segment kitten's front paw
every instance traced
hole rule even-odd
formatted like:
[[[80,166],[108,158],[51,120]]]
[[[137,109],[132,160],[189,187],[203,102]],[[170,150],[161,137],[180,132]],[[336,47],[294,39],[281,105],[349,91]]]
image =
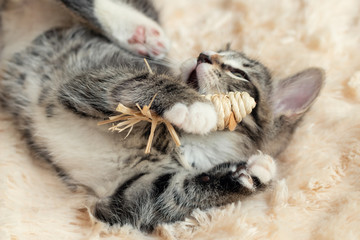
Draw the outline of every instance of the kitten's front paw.
[[[238,165],[232,169],[231,174],[231,180],[235,180],[236,182],[240,183],[241,186],[245,188],[251,192],[255,191],[255,187],[254,182],[248,171],[245,166],[246,165],[240,164]]]
[[[247,167],[249,174],[253,177],[254,177],[258,178],[261,184],[268,184],[274,177],[276,173],[276,166],[275,162],[271,156],[265,154],[259,153],[259,154],[251,156],[248,161],[247,163]]]
[[[189,133],[200,134],[205,134],[209,132],[216,127],[217,121],[217,115],[213,106],[209,103],[200,102],[196,102],[189,106],[182,103],[177,103],[169,110],[164,113],[164,117],[173,124],[178,127]]]

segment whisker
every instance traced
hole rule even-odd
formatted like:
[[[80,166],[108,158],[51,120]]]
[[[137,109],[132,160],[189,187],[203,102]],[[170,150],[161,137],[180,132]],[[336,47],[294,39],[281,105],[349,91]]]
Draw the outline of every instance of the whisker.
[[[219,95],[220,93],[221,95],[221,89],[220,91],[219,85],[216,85],[216,87]]]
[[[176,66],[177,65],[173,63],[168,61],[165,61],[162,59],[157,60],[150,57],[142,57],[145,59],[151,64],[152,63],[156,63],[157,65],[161,65],[166,66],[170,68],[175,68]]]
[[[179,66],[179,64],[173,61],[168,58],[158,59],[154,59],[150,57],[146,56],[148,57],[145,57],[143,58],[150,62],[149,63],[153,62],[151,63],[157,63],[155,64],[166,66],[170,68],[178,68]]]

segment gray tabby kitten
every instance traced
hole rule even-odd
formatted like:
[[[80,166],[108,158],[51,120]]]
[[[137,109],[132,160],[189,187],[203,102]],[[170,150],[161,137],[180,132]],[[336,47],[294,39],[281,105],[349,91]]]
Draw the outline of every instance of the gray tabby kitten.
[[[18,127],[35,156],[48,162],[69,186],[83,186],[94,200],[91,206],[93,215],[99,220],[112,225],[130,224],[144,231],[151,231],[160,223],[169,223],[183,219],[195,209],[207,209],[240,200],[268,186],[275,174],[275,164],[272,158],[281,152],[287,144],[299,121],[318,95],[323,82],[322,70],[311,68],[285,79],[274,85],[269,72],[262,64],[238,52],[230,50],[202,52],[197,59],[191,59],[184,64],[179,76],[161,60],[168,50],[168,41],[157,22],[158,15],[150,1],[126,0],[61,0],[67,7],[87,21],[96,32],[82,26],[74,26],[68,29],[51,29],[37,38],[23,51],[17,53],[6,64],[0,85],[0,100],[13,115]],[[177,148],[164,126],[157,128],[151,153],[146,155],[144,151],[149,134],[150,126],[147,122],[136,125],[130,135],[109,132],[106,126],[98,127],[97,122],[115,114],[114,110],[119,102],[129,107],[148,105],[155,94],[152,110],[170,121],[177,128],[183,146]],[[230,91],[245,91],[255,98],[257,105],[253,112],[242,121],[233,132],[225,131],[209,132],[217,123],[215,110],[211,103],[199,95]],[[184,159],[192,165],[193,169],[185,169],[179,163],[179,159]],[[150,74],[143,61],[143,56],[149,56],[148,61],[154,73]]]

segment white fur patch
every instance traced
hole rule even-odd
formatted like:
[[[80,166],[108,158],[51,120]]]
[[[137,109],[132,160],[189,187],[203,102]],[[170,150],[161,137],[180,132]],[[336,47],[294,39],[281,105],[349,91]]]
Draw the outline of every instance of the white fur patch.
[[[189,112],[188,108],[185,104],[181,103],[176,103],[172,108],[164,113],[164,117],[172,123],[176,125],[177,126],[181,126],[185,120],[188,116]]]
[[[169,110],[164,113],[164,117],[172,123],[178,127],[189,133],[201,134],[205,134],[209,132],[216,126],[217,120],[217,115],[214,108],[212,104],[200,102],[196,102],[191,105],[187,106],[181,103],[176,104]]]
[[[198,135],[184,135],[181,139],[181,151],[184,157],[189,164],[194,166],[198,169],[206,170],[212,167],[225,161],[238,161],[242,159],[242,154],[240,146],[244,144],[243,139],[239,137],[236,133],[227,131],[217,131],[211,133],[205,137]],[[236,169],[234,167],[234,172]]]
[[[158,58],[159,59],[164,57],[169,49],[170,43],[163,30],[156,22],[134,8],[120,1],[104,0],[94,0],[94,13],[103,28],[118,44],[135,53],[142,55],[148,55],[154,58]],[[129,41],[133,36],[135,34],[138,27],[144,28],[144,37],[146,40],[142,43],[129,43]]]

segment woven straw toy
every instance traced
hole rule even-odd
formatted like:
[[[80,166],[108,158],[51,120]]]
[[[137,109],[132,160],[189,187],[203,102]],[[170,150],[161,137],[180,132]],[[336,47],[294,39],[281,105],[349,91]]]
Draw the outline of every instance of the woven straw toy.
[[[227,128],[231,131],[235,130],[237,124],[241,122],[244,117],[252,112],[252,110],[256,105],[255,100],[246,92],[230,92],[227,94],[221,94],[207,95],[204,97],[212,102],[216,110],[218,117],[217,127],[213,130],[223,130]]]

